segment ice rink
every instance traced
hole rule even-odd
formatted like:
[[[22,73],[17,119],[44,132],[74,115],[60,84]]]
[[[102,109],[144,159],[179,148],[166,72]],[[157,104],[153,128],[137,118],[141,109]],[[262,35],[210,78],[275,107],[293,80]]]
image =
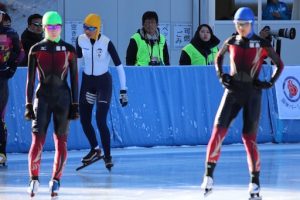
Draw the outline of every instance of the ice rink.
[[[117,149],[112,149],[113,160],[115,165],[111,172],[107,171],[102,161],[97,162],[90,166],[78,172],[74,171],[80,164],[80,159],[88,151],[69,151],[68,159],[61,183],[61,188],[58,199],[65,200],[159,200],[199,200],[204,199],[200,186],[204,172],[205,146],[182,147],[176,147],[135,148]],[[264,144],[259,146],[262,161],[261,182],[263,200],[300,200],[300,144]],[[222,154],[215,172],[215,188],[213,193],[205,199],[210,200],[248,200],[248,194],[247,190],[249,178],[246,161],[246,155],[242,145],[223,145]],[[8,167],[0,169],[0,200],[19,200],[30,199],[26,192],[28,183],[27,154],[8,154]],[[44,152],[42,156],[42,162],[40,178],[40,191],[34,199],[51,199],[48,189],[48,182],[51,175],[54,152]]]

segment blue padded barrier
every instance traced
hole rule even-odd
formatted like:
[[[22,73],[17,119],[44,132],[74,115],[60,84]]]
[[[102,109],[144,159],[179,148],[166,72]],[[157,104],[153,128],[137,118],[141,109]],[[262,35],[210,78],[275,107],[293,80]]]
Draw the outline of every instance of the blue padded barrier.
[[[210,136],[215,114],[224,90],[217,79],[214,67],[210,66],[203,67],[179,66],[181,67],[174,66],[170,67],[125,67],[128,88],[129,104],[126,108],[122,108],[119,103],[119,81],[115,67],[110,68],[113,78],[113,94],[111,106],[108,118],[108,125],[111,131],[112,143],[112,147],[142,146],[146,147],[162,145],[192,145],[207,144]],[[10,93],[9,102],[7,107],[6,120],[9,134],[8,137],[8,152],[28,152],[31,141],[31,123],[24,120],[26,76],[27,72],[27,68],[19,68],[15,76],[9,81]],[[262,112],[259,130],[258,142],[262,143],[269,142],[278,141],[274,132],[274,120],[270,110],[277,108],[269,105],[270,99],[274,98],[273,89],[263,93]],[[82,130],[79,120],[71,122],[68,144],[69,149],[78,149],[89,148],[87,140]],[[237,143],[241,143],[242,120],[241,113],[232,125],[226,138],[223,144]],[[53,150],[54,147],[52,137],[53,130],[51,122],[48,131],[47,139],[44,150]],[[281,141],[289,141],[289,128],[285,128],[286,133],[282,136]],[[271,68],[264,68],[265,75],[269,76]],[[300,140],[299,136],[293,137],[293,141]],[[94,127],[96,127],[95,116],[93,120]],[[98,139],[100,142],[98,130],[97,132]]]

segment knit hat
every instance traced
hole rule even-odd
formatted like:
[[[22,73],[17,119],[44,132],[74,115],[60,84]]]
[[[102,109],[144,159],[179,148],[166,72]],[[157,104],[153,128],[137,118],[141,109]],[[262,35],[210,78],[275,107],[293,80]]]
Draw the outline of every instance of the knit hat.
[[[97,40],[98,36],[100,32],[101,24],[101,17],[99,15],[92,13],[90,14],[85,18],[84,23],[85,25],[94,27],[98,28],[96,29],[96,33],[93,39]]]

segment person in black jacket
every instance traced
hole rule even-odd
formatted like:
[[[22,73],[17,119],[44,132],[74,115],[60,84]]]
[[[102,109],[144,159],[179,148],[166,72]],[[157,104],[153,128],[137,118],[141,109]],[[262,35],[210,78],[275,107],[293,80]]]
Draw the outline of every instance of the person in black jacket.
[[[29,16],[27,21],[28,25],[28,26],[24,31],[21,36],[21,40],[25,53],[25,57],[21,63],[19,64],[22,66],[27,66],[28,64],[28,57],[29,51],[32,46],[38,42],[40,42],[43,38],[42,18],[43,17],[39,14],[34,14]]]
[[[6,154],[7,132],[6,125],[4,121],[5,117],[5,110],[8,100],[9,93],[8,82],[9,79],[12,78],[15,73],[18,64],[17,59],[20,53],[20,48],[19,37],[17,33],[11,28],[3,26],[3,22],[2,18],[6,13],[0,10],[0,34],[1,38],[0,43],[0,163],[5,165],[6,159]]]

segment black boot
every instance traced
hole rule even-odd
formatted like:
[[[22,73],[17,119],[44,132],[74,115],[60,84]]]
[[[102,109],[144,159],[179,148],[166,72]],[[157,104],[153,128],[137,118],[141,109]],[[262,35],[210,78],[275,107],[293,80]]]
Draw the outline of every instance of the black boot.
[[[106,157],[104,157],[104,159],[105,165],[108,170],[111,170],[112,166],[113,168],[112,157],[110,156]]]
[[[84,163],[86,163],[91,161],[95,159],[96,158],[101,157],[101,150],[99,149],[91,149],[89,153],[84,157],[83,157],[81,161]]]

